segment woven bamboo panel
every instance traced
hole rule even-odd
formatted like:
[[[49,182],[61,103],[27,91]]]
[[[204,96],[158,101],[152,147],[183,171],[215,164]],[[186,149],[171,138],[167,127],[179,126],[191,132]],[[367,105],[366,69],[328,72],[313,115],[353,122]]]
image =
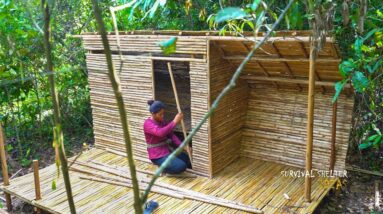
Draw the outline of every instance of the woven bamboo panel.
[[[248,107],[246,123],[243,130],[243,135],[241,147],[241,155],[243,156],[281,163],[302,168],[305,166],[307,106],[307,90],[300,91],[291,89],[279,90],[272,87],[259,85],[251,85]],[[315,96],[314,125],[313,169],[329,169],[331,133],[332,106],[331,101],[333,93],[324,94],[317,92]],[[348,98],[344,95],[341,95],[338,102],[337,120],[336,149],[336,157],[335,170],[344,170],[345,166],[345,160],[347,152],[353,102],[353,98]]]
[[[241,129],[245,122],[247,104],[248,88],[245,80],[240,79],[236,87],[225,96],[211,118],[212,163],[212,169],[213,175],[224,168],[233,161],[239,157],[240,153],[240,144],[238,143],[241,139]],[[222,54],[216,45],[212,44],[210,47],[209,66],[210,66],[209,73],[212,78],[210,78],[210,99],[214,100],[222,90],[229,82],[234,72],[234,67],[231,66],[227,60],[222,59]]]
[[[130,56],[124,56],[124,62],[121,69],[119,61],[119,56],[114,56],[114,63],[118,72],[120,72],[121,84],[126,107],[128,111],[131,139],[134,144],[133,148],[135,157],[141,159],[145,159],[148,161],[145,141],[143,131],[143,121],[150,116],[147,105],[147,100],[152,99],[154,90],[157,97],[165,101],[169,108],[166,115],[170,118],[174,116],[176,112],[174,94],[171,85],[163,75],[157,75],[158,80],[154,85],[159,88],[153,89],[153,81],[152,66],[158,66],[154,70],[161,74],[168,72],[164,67],[164,62],[160,63],[157,61],[152,62],[150,58]],[[103,54],[87,54],[87,64],[89,72],[89,82],[91,90],[91,102],[93,111],[94,125],[94,130],[96,145],[122,151],[125,151],[124,141],[117,108],[112,88],[107,73],[105,58]],[[173,67],[177,83],[177,87],[185,115],[185,118],[188,131],[200,121],[203,115],[207,110],[208,93],[207,80],[207,65],[203,62],[171,62]],[[195,171],[199,174],[209,176],[209,152],[207,124],[204,124],[192,140],[194,149],[193,156],[193,166]],[[186,70],[190,70],[188,79],[183,76]],[[176,130],[181,130],[181,127],[177,127]]]
[[[207,69],[208,67],[206,63],[196,62],[190,62],[190,73],[191,101],[191,123],[192,127],[196,127],[201,120],[208,109],[208,73]],[[197,133],[193,138],[193,170],[210,177],[209,143],[208,126],[209,122],[207,121],[200,129]]]
[[[95,144],[101,147],[112,148],[116,150],[125,151],[125,147],[119,114],[114,95],[107,73],[105,57],[103,54],[87,54],[87,65],[89,73],[89,81],[91,92],[91,103],[93,112]],[[115,68],[120,78],[122,91],[128,115],[128,120],[130,128],[131,139],[133,143],[134,157],[147,158],[146,145],[143,132],[143,122],[149,115],[147,104],[147,100],[152,99],[152,83],[151,60],[146,60],[142,59],[138,60],[126,58],[122,66],[119,62],[119,56],[113,56]]]

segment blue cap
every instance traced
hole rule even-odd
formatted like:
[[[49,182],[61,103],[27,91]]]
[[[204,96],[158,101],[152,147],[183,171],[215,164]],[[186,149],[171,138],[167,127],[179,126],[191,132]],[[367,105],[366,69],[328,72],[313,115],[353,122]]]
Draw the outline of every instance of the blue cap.
[[[160,111],[160,110],[165,108],[165,104],[163,102],[159,101],[150,100],[147,102],[149,106],[149,111],[152,113],[156,113]]]

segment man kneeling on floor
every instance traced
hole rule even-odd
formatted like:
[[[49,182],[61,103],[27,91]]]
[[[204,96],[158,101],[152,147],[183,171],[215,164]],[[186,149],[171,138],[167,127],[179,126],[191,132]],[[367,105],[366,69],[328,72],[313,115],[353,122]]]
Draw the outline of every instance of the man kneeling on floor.
[[[177,148],[181,143],[180,139],[173,133],[173,130],[176,126],[183,118],[183,113],[179,113],[175,116],[173,120],[169,122],[164,122],[165,105],[160,101],[148,100],[149,110],[152,116],[145,120],[144,125],[144,132],[146,140],[147,145],[147,149],[149,157],[153,164],[160,166],[166,159],[170,155],[171,149],[171,144],[175,145]],[[164,172],[171,174],[178,174],[184,172],[187,168],[191,168],[191,163],[188,155],[184,152],[182,152],[165,168]]]

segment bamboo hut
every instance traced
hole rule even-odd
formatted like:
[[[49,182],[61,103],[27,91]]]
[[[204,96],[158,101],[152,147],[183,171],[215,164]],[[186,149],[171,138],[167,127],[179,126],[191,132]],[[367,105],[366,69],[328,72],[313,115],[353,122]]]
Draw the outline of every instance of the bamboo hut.
[[[312,201],[304,202],[304,178],[281,177],[281,171],[305,169],[306,163],[307,112],[310,54],[309,32],[278,32],[261,47],[246,66],[235,88],[224,98],[214,114],[192,139],[193,161],[193,173],[200,176],[195,179],[160,178],[161,182],[197,192],[190,195],[205,194],[256,208],[261,212],[270,213],[289,211],[301,213],[311,213],[336,181],[332,179],[326,187],[320,184],[326,178],[314,177],[311,186]],[[169,61],[172,66],[188,133],[191,131],[209,109],[213,101],[229,81],[235,70],[254,45],[254,37],[219,36],[217,32],[171,31],[133,31],[119,33],[120,51],[117,45],[117,36],[111,33],[108,37],[113,54],[114,66],[120,78],[127,111],[135,159],[140,170],[154,170],[147,156],[142,124],[149,115],[146,101],[153,98],[164,101],[167,106],[167,119],[173,118],[177,110],[167,65]],[[349,86],[340,96],[337,104],[332,104],[335,82],[341,80],[337,67],[341,61],[337,44],[329,36],[315,63],[315,88],[313,121],[312,169],[345,171],[345,166],[353,103],[352,90]],[[118,111],[108,75],[103,46],[99,34],[87,33],[80,36],[83,40],[88,71],[96,148],[79,158],[83,163],[96,161],[105,165],[126,166],[126,160],[120,156],[125,150]],[[87,171],[78,162],[76,172],[72,172],[76,205],[84,212],[92,210],[114,211],[129,210],[123,202],[132,197],[131,189],[121,190],[110,184],[81,179],[81,172]],[[68,212],[63,186],[60,194],[49,189],[49,181],[54,175],[54,165],[39,174],[48,181],[41,183],[42,200],[35,200],[32,192],[27,189],[33,187],[33,176],[29,175],[11,180],[10,185],[1,187],[4,191],[20,197],[36,206],[54,213]],[[150,196],[166,201],[160,207],[159,213],[196,212],[231,212],[237,209],[215,203],[218,199],[199,201],[192,198],[172,197],[158,190]],[[176,52],[170,55],[163,55],[158,43],[177,36]],[[32,183],[24,182],[29,178]],[[177,130],[183,136],[179,126]],[[88,204],[93,199],[97,201]]]
[[[210,177],[240,157],[255,158],[304,168],[306,144],[307,92],[309,65],[309,37],[303,33],[293,36],[281,33],[259,49],[245,68],[237,87],[226,97],[212,117],[192,140],[194,169],[199,174]],[[134,157],[148,161],[144,137],[142,129],[144,120],[149,116],[146,101],[152,98],[163,100],[168,107],[168,119],[172,119],[177,111],[166,62],[171,62],[174,70],[182,107],[186,117],[187,131],[191,130],[202,117],[218,94],[229,81],[232,75],[254,44],[246,39],[237,37],[208,35],[203,32],[129,32],[120,36],[123,59],[122,67],[119,61],[116,35],[109,35],[110,46],[115,55],[116,70],[121,71],[120,76],[134,144]],[[99,35],[87,34],[82,36],[87,54],[87,64],[89,73],[96,145],[103,147],[124,151],[123,139],[117,110],[108,78],[103,48]],[[332,128],[332,99],[335,82],[341,79],[338,70],[338,65],[340,61],[338,48],[334,41],[329,40],[317,59],[315,72],[317,89],[315,95],[313,165],[314,169],[328,169],[330,163]],[[344,170],[353,101],[352,97],[341,94],[337,114],[335,170]],[[177,35],[177,48],[175,53],[170,56],[163,56],[158,44],[174,36],[169,34]]]

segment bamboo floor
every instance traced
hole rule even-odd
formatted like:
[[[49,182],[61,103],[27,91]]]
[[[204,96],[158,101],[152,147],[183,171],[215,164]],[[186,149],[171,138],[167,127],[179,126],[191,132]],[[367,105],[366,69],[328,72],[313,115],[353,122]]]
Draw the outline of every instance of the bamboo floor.
[[[239,158],[211,179],[199,176],[194,178],[160,177],[157,181],[174,185],[183,188],[245,204],[261,210],[265,213],[312,213],[337,180],[326,180],[322,177],[317,176],[312,179],[312,203],[304,202],[304,177],[286,177],[281,175],[282,170],[299,170],[298,168],[249,158]],[[77,213],[133,213],[133,192],[131,188],[81,179],[84,172],[70,171],[71,180]],[[13,195],[30,204],[52,213],[70,213],[63,181],[62,174],[58,179],[56,174],[57,170],[55,164],[40,170],[40,178],[42,199],[35,201],[35,194],[33,173],[12,179],[9,186],[1,186],[0,189]],[[151,192],[148,199],[158,201],[159,207],[154,213],[247,213],[238,210],[203,202],[186,199],[179,199]],[[95,161],[113,166],[127,167],[127,158],[98,148],[93,148],[79,155],[76,161],[81,162],[91,162]],[[155,167],[148,163],[135,161],[137,169],[154,171]],[[56,189],[52,191],[52,182],[56,177]],[[85,167],[74,163],[72,167],[80,168]]]

